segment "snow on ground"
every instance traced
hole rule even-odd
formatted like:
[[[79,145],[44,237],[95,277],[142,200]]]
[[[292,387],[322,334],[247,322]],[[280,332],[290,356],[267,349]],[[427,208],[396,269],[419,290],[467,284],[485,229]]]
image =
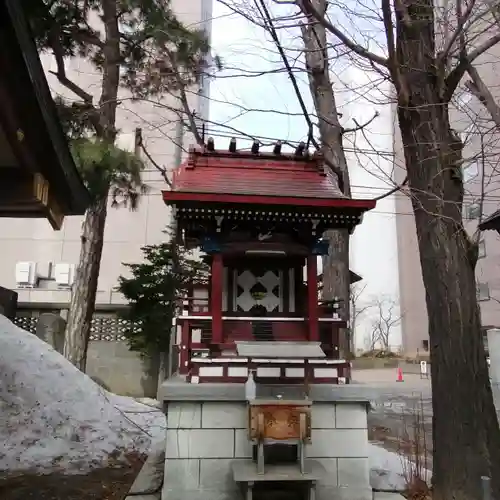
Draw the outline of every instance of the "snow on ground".
[[[396,453],[385,449],[370,442],[369,447],[370,477],[370,482],[373,489],[387,491],[404,491],[406,488],[406,482],[403,473],[403,458]],[[425,480],[429,482],[431,477],[431,471],[422,472],[426,475]]]
[[[151,444],[161,439],[165,431],[165,417],[152,401],[142,404],[131,398],[117,396],[106,391],[81,372],[46,343],[34,335],[13,325],[8,319],[0,314],[0,443],[0,471],[10,471],[26,469],[80,471],[107,463],[109,458],[122,457],[124,452],[130,451],[147,452]]]

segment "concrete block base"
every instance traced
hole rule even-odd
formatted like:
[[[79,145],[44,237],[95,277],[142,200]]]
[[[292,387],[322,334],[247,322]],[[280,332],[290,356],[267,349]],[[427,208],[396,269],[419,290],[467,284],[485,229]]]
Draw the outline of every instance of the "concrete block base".
[[[252,458],[252,446],[247,436],[248,415],[246,401],[208,401],[200,400],[165,401],[167,417],[167,431],[164,483],[161,500],[232,500],[242,498],[239,486],[233,481],[231,465],[234,461]],[[373,500],[369,478],[367,419],[368,401],[344,401],[315,401],[312,408],[312,442],[308,447],[306,454],[307,458],[319,460],[326,470],[326,476],[317,485],[317,500]]]

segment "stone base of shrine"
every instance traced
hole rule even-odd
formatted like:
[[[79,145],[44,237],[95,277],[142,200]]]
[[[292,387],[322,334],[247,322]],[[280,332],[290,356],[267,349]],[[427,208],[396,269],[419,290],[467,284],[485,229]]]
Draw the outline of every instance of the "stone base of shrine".
[[[165,473],[162,500],[233,500],[244,497],[233,477],[233,464],[237,461],[247,461],[252,458],[253,446],[248,437],[248,408],[244,396],[244,384],[190,384],[176,377],[163,382],[159,392],[167,417]],[[313,402],[311,413],[311,444],[307,445],[306,457],[320,463],[326,472],[316,487],[316,500],[373,500],[369,477],[367,419],[370,400],[358,397],[349,385],[339,386],[311,385],[309,397]],[[257,396],[268,399],[280,395],[284,399],[301,399],[303,387],[281,386],[259,386]]]

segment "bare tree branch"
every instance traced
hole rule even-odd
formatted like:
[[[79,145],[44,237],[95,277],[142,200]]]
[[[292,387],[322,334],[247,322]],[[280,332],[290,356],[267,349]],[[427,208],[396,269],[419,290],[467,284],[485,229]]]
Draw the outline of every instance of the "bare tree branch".
[[[319,12],[314,8],[310,0],[296,0],[297,5],[301,8],[302,12],[308,17],[311,16],[319,23],[323,26],[337,38],[350,50],[360,56],[374,63],[388,68],[389,64],[387,59],[379,56],[367,50],[367,49],[356,43],[348,37],[341,31],[334,26]]]
[[[189,128],[195,139],[196,143],[200,146],[204,146],[204,141],[198,129],[195,119],[194,114],[190,108],[186,92],[186,85],[179,71],[175,55],[169,50],[165,49],[171,65],[171,67],[178,85],[179,98],[183,109],[187,117],[189,124]]]
[[[465,73],[467,72],[469,66],[480,56],[495,45],[500,42],[500,32],[490,37],[485,43],[484,43],[461,59],[459,63],[448,75],[445,80],[445,92],[444,97],[446,101],[449,101]]]
[[[146,148],[144,144],[142,133],[141,129],[139,127],[136,131],[136,149],[140,149],[145,155],[152,165],[159,171],[169,188],[172,188],[172,183],[168,176],[167,169],[159,165],[152,157]]]
[[[489,113],[498,130],[500,131],[500,107],[496,102],[491,92],[480,76],[476,68],[472,64],[466,69],[471,79],[465,83],[466,88],[480,101]]]
[[[49,34],[49,39],[50,43],[56,63],[57,71],[48,71],[57,77],[58,81],[65,87],[72,92],[84,102],[88,107],[87,111],[91,122],[97,134],[98,135],[102,135],[104,128],[101,123],[100,115],[97,109],[94,105],[92,95],[87,92],[82,88],[68,78],[66,74],[66,70],[62,48],[59,35],[54,27]]]
[[[465,25],[469,19],[476,4],[476,0],[470,0],[470,1],[464,13],[459,15],[457,25],[454,32],[451,35],[442,51],[439,53],[438,58],[444,66],[446,66],[446,62],[449,57],[455,43],[459,38],[463,36],[464,30]]]
[[[300,106],[303,112],[304,118],[308,126],[308,142],[311,142],[318,151],[322,149],[314,137],[314,126],[311,120],[296,79],[290,64],[275,30],[273,22],[264,0],[255,0],[258,9],[259,7],[256,1],[260,1],[261,8],[263,13],[263,17],[268,27],[268,30],[277,48],[286,68]],[[344,176],[344,173],[341,168],[329,159],[325,157],[325,161],[329,168],[336,174],[341,192],[345,194],[348,183],[346,187]]]
[[[379,117],[379,112],[375,111],[374,115],[368,120],[363,124],[359,124],[356,120],[354,120],[356,126],[352,128],[343,129],[342,133],[344,134],[356,132],[362,130],[370,125],[375,119]]]

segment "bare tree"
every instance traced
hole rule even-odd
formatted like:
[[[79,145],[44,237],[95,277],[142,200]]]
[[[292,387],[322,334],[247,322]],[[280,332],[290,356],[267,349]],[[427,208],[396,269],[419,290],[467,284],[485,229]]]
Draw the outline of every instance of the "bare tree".
[[[468,68],[481,55],[500,41],[500,33],[488,13],[490,6],[472,1],[457,2],[452,30],[442,33],[436,31],[436,7],[433,0],[402,0],[393,4],[387,0],[382,0],[379,15],[382,20],[385,37],[385,50],[376,52],[345,31],[311,0],[295,0],[307,24],[320,23],[354,60],[366,62],[376,71],[389,78],[395,89],[399,127],[401,132],[408,182],[415,218],[429,321],[434,417],[433,499],[481,499],[481,474],[493,475],[495,496],[500,496],[500,431],[494,406],[482,338],[474,272],[477,259],[477,244],[468,235],[462,222],[462,207],[464,192],[461,169],[463,143],[450,125],[449,108],[452,96]],[[478,18],[482,36],[473,33],[468,40],[465,33]],[[330,4],[329,15],[341,8],[338,4]]]
[[[330,70],[326,37],[326,31],[323,26],[310,22],[302,24],[301,28],[309,86],[316,112],[319,118],[318,125],[321,145],[315,144],[321,148],[329,164],[334,166],[341,192],[348,197],[352,196],[346,158],[343,146],[343,130],[340,124],[332,83],[330,77]],[[345,313],[350,318],[349,309],[350,280],[349,273],[349,234],[347,230],[328,231],[325,235],[329,241],[329,248],[328,255],[323,258],[324,280],[324,293],[326,299],[331,299],[336,296],[340,297],[347,306]],[[340,336],[340,356],[345,357],[350,347],[347,343],[346,333]],[[315,8],[322,13],[326,11],[326,0],[313,0]],[[311,129],[309,138],[314,137]]]
[[[372,322],[372,329],[370,335],[371,350],[379,348],[386,352],[390,351],[390,339],[395,327],[396,327],[400,324],[402,317],[399,310],[399,304],[393,299],[389,297],[378,297],[370,304],[375,310]]]
[[[353,284],[350,290],[350,306],[349,310],[350,316],[350,321],[349,325],[350,333],[350,340],[351,344],[350,349],[353,354],[355,352],[356,340],[356,329],[359,319],[374,305],[370,302],[365,302],[363,299],[363,295],[367,285]]]

